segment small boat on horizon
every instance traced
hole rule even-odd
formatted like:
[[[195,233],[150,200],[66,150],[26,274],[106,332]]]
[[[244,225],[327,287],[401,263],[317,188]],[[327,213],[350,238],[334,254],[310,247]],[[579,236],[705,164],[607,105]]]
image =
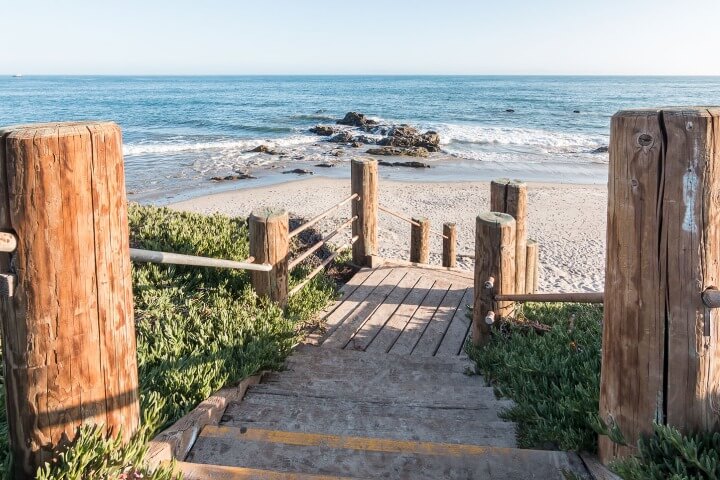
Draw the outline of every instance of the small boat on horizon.
[[[24,76],[20,73],[16,73],[18,74],[15,74],[11,77],[16,78],[20,78]]]

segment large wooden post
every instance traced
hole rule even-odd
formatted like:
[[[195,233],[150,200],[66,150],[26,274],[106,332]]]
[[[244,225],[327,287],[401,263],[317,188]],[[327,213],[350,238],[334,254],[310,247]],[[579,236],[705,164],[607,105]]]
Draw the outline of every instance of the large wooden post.
[[[518,180],[500,179],[491,182],[491,191],[490,210],[494,212],[499,212],[511,215],[516,221],[516,270],[516,282],[515,286],[516,292],[521,292],[525,288],[526,266],[526,246],[527,188],[525,183]]]
[[[457,238],[456,225],[453,223],[443,223],[443,250],[442,265],[448,268],[452,268],[456,267],[457,256],[456,252]]]
[[[137,430],[139,419],[137,363],[129,250],[129,236],[120,127],[112,123],[62,123],[5,128],[0,133],[0,229],[16,233],[18,240],[9,271],[5,260],[2,280],[5,287],[0,302],[7,411],[16,478],[33,478],[37,467],[50,460],[58,448],[75,438],[77,428],[84,423],[104,424],[107,432],[116,435],[122,430],[125,441]]]
[[[515,293],[515,247],[516,235],[514,218],[507,214],[492,212],[488,212],[477,216],[476,223],[473,320],[472,338],[474,345],[482,345],[487,344],[490,338],[490,328],[493,322],[510,315],[513,309],[513,303],[508,301],[494,302],[494,294],[508,294]]]
[[[352,203],[352,215],[358,217],[352,226],[352,235],[360,237],[352,246],[352,253],[353,263],[359,266],[368,267],[372,265],[372,256],[377,254],[378,181],[377,161],[373,159],[352,159],[351,164],[351,191],[360,197]]]
[[[251,271],[251,282],[254,289],[259,296],[268,298],[283,307],[287,305],[288,295],[289,219],[287,211],[268,208],[262,208],[252,212],[249,218],[249,243],[250,255],[255,258],[255,263],[268,264],[273,267],[270,272]]]
[[[410,261],[413,262],[427,264],[429,261],[429,243],[430,223],[429,219],[422,217],[413,217],[412,220],[415,224],[411,224]]]
[[[684,432],[720,429],[717,407],[720,401],[720,318],[717,310],[706,307],[702,300],[702,291],[720,284],[720,108],[621,111],[613,117],[611,127],[605,297],[600,400],[600,416],[608,422],[616,424],[629,444],[634,445],[640,436],[651,432],[653,421],[669,424]],[[600,437],[599,452],[604,463],[633,452],[629,449],[619,447],[605,437]]]

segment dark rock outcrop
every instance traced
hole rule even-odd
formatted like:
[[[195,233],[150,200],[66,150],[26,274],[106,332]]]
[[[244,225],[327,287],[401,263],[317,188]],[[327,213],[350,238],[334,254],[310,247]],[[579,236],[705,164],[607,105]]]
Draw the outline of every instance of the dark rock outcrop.
[[[317,125],[309,129],[310,132],[321,136],[329,136],[333,135],[336,131],[334,127],[330,126],[321,125]]]
[[[312,175],[315,173],[311,171],[306,169],[301,169],[297,168],[297,169],[290,170],[282,172],[284,174],[294,174],[303,175],[307,174]]]
[[[377,163],[381,166],[396,166],[400,167],[419,168],[430,168],[430,165],[425,163],[416,161],[400,162],[395,162],[381,161]]]
[[[368,129],[378,124],[378,122],[374,120],[367,118],[364,114],[355,112],[347,112],[343,119],[337,121],[336,123],[341,125],[345,125],[352,126],[364,129]]]
[[[230,175],[223,177],[212,177],[211,180],[214,181],[227,181],[238,180],[250,179],[254,179],[258,178],[248,173],[242,173],[240,172],[236,175]]]
[[[505,112],[508,113],[513,113],[516,111],[513,109],[506,109]]]
[[[382,146],[383,147],[367,149],[366,153],[373,155],[396,156],[407,156],[422,157],[424,158],[429,156],[429,151],[423,147],[404,147]]]
[[[264,153],[272,155],[276,155],[280,153],[271,149],[269,146],[265,145],[260,145],[256,147],[248,151],[248,152],[255,153]]]
[[[336,143],[351,143],[353,140],[353,136],[351,132],[347,131],[343,131],[330,138],[328,141]]]
[[[326,162],[321,163],[317,164],[316,163],[315,167],[327,168],[331,168],[335,166],[334,164]]]
[[[377,144],[377,140],[374,138],[369,137],[365,135],[358,135],[360,136],[355,136],[353,139],[354,142],[365,144]]]
[[[608,153],[609,149],[609,147],[607,146],[601,146],[591,151],[591,153],[597,154],[604,153]]]
[[[379,145],[404,148],[419,147],[426,149],[429,152],[435,152],[440,151],[439,143],[440,138],[437,132],[429,131],[422,134],[416,129],[407,125],[400,125],[391,129],[388,136],[378,141]]]

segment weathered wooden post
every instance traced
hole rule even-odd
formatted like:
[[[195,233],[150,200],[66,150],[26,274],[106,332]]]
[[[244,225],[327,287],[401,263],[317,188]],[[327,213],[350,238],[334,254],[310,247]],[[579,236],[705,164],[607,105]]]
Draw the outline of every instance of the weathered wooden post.
[[[378,176],[377,161],[373,159],[352,159],[351,164],[351,193],[356,194],[360,197],[352,203],[352,215],[359,217],[352,225],[352,236],[358,236],[358,240],[353,244],[352,251],[353,263],[359,266],[368,267],[372,265],[372,256],[377,255],[377,229],[378,207]]]
[[[486,345],[490,339],[490,327],[494,322],[511,314],[513,309],[513,303],[508,301],[494,302],[494,294],[515,294],[515,248],[516,234],[515,227],[516,223],[513,217],[507,214],[492,212],[477,215],[476,224],[475,251],[474,296],[472,338],[474,345]]]
[[[429,262],[429,243],[430,223],[429,219],[422,217],[413,217],[411,227],[410,261],[412,262],[425,264]]]
[[[494,212],[499,212],[511,215],[516,221],[516,282],[515,286],[516,292],[520,292],[525,288],[526,266],[526,228],[527,206],[527,188],[525,183],[518,180],[500,179],[491,182],[491,191],[490,210]]]
[[[669,424],[685,432],[720,429],[717,407],[720,397],[720,318],[717,310],[704,305],[702,295],[705,290],[720,285],[720,145],[720,108],[688,108],[677,109],[621,111],[614,116],[611,124],[605,293],[600,404],[600,416],[620,429],[627,443],[633,446],[641,435],[651,433],[653,421]],[[604,462],[633,452],[600,436],[599,455]]]
[[[283,307],[287,305],[288,298],[289,222],[287,211],[270,208],[262,208],[252,212],[249,218],[249,249],[255,263],[272,265],[272,270],[268,272],[256,271],[251,271],[251,282],[254,289],[259,296],[268,298]]]
[[[538,244],[535,240],[529,239],[527,241],[526,256],[525,294],[526,293],[532,294],[537,292],[539,280],[539,248]]]
[[[57,449],[75,438],[78,427],[85,423],[104,424],[106,432],[116,435],[122,430],[125,441],[137,430],[139,419],[137,363],[129,250],[129,237],[121,133],[116,124],[91,122],[32,125],[0,129],[0,229],[17,235],[17,249],[12,255],[11,268],[4,260],[2,282],[5,287],[0,302],[3,336],[2,340],[9,433],[16,478],[33,478],[37,468],[51,459]]]
[[[456,250],[457,238],[456,225],[453,223],[443,223],[443,250],[442,265],[445,267],[452,268],[456,267]]]

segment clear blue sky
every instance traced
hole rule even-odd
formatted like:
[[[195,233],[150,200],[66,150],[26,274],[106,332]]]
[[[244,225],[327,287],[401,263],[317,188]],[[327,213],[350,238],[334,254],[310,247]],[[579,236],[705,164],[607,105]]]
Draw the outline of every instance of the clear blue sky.
[[[0,73],[47,74],[653,74],[720,75],[720,55],[717,42],[720,19],[720,0],[362,0],[358,1],[264,0],[0,0],[3,21],[0,30]]]

